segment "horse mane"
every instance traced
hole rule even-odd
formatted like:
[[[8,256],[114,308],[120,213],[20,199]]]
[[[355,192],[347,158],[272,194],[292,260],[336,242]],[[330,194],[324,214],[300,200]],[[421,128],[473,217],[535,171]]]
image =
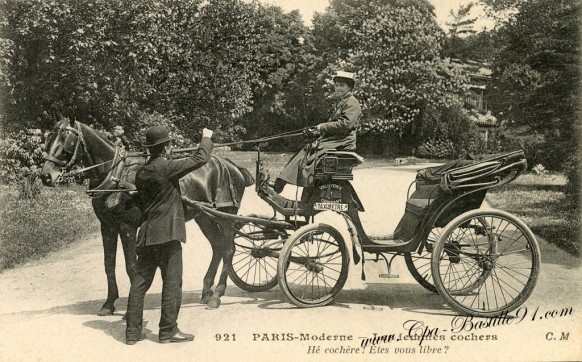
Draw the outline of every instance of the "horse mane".
[[[84,129],[82,130],[85,132],[89,132],[95,135],[99,138],[104,141],[108,144],[113,147],[115,146],[113,142],[107,137],[105,133],[86,124],[78,121],[75,121],[75,123],[79,123]]]
[[[246,168],[239,166],[231,160],[229,158],[212,155],[212,157],[214,157],[220,160],[224,160],[225,161],[229,164],[236,168],[240,171],[244,178],[244,183],[246,188],[247,187],[252,185],[256,182],[255,181],[254,177],[252,175]]]

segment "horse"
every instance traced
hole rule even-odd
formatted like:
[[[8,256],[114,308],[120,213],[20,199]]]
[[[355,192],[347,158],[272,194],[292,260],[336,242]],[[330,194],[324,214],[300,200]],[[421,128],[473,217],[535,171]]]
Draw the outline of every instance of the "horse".
[[[142,219],[142,212],[139,207],[134,184],[137,170],[146,162],[147,155],[143,153],[127,153],[122,146],[111,143],[104,135],[87,125],[77,121],[64,120],[57,123],[55,130],[50,132],[45,144],[46,154],[40,177],[45,186],[55,186],[62,177],[72,167],[82,161],[84,167],[77,171],[86,173],[89,177],[89,194],[92,198],[92,207],[100,223],[104,255],[104,264],[108,287],[107,298],[97,315],[102,316],[113,315],[115,308],[114,302],[119,298],[115,269],[118,236],[121,240],[125,259],[126,271],[131,282],[135,276],[136,252],[136,235]],[[180,186],[183,199],[196,201],[214,205],[218,210],[236,215],[246,186],[254,185],[254,179],[248,170],[238,166],[230,160],[212,155],[205,165],[180,179]],[[234,229],[223,224],[190,206],[185,201],[184,206],[186,221],[195,220],[212,247],[212,258],[203,280],[201,303],[206,304],[208,309],[217,309],[220,305],[220,297],[225,294],[228,271],[231,267],[234,253]],[[216,288],[212,290],[219,264],[222,259],[223,265]]]

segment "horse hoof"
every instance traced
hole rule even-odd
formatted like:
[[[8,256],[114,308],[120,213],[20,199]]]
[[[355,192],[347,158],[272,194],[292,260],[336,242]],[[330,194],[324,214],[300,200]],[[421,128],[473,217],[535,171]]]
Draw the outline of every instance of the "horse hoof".
[[[210,291],[209,292],[203,295],[200,300],[201,304],[207,304],[211,298],[214,292]]]
[[[111,308],[102,307],[100,311],[97,314],[97,316],[109,316],[113,315],[115,308]]]
[[[221,302],[220,298],[216,297],[211,297],[208,302],[207,305],[206,309],[218,309],[221,303]]]

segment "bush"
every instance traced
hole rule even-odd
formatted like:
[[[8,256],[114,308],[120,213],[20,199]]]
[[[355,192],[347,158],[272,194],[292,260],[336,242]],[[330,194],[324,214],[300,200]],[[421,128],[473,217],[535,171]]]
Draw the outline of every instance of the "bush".
[[[43,141],[44,137],[41,129],[28,129],[7,133],[6,137],[0,140],[0,182],[7,184],[17,183],[32,175],[38,175],[44,162],[43,149]]]
[[[416,152],[416,156],[423,158],[434,158],[438,159],[453,158],[455,153],[454,147],[451,141],[440,139],[434,140],[430,138],[417,148]]]
[[[423,140],[417,148],[415,156],[429,158],[461,158],[469,154],[478,154],[486,151],[486,146],[479,133],[477,127],[472,119],[469,112],[457,105],[444,109],[436,115],[434,119],[425,121],[420,131],[420,136]]]
[[[41,189],[42,185],[40,179],[37,174],[32,174],[24,178],[24,179],[20,184],[19,195],[18,195],[20,199],[30,200],[37,199],[41,193]]]

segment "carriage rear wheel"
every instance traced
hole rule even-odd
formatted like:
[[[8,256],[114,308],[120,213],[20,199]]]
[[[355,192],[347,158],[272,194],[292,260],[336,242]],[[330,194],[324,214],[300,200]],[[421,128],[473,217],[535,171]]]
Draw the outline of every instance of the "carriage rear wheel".
[[[292,303],[300,307],[310,307],[323,306],[331,303],[344,285],[348,276],[349,256],[344,240],[339,231],[331,226],[321,223],[304,225],[293,233],[284,246],[278,260],[278,276],[280,287]]]
[[[405,262],[408,269],[411,274],[418,283],[426,289],[433,293],[438,293],[432,278],[431,265],[431,258],[435,243],[442,230],[440,227],[434,227],[430,232],[427,238],[422,251],[420,254],[416,252],[406,253],[404,255]]]
[[[249,222],[241,225],[236,231],[234,239],[235,251],[229,274],[232,281],[240,288],[246,291],[253,292],[261,292],[270,290],[278,284],[277,275],[277,258],[287,238],[287,233],[280,230],[267,229],[263,226]]]
[[[540,254],[539,247],[534,235],[524,222],[511,214],[500,210],[472,210],[461,215],[451,221],[443,230],[434,247],[432,259],[432,275],[437,290],[450,306],[461,313],[481,317],[491,317],[516,309],[531,295],[535,286],[540,266]]]

